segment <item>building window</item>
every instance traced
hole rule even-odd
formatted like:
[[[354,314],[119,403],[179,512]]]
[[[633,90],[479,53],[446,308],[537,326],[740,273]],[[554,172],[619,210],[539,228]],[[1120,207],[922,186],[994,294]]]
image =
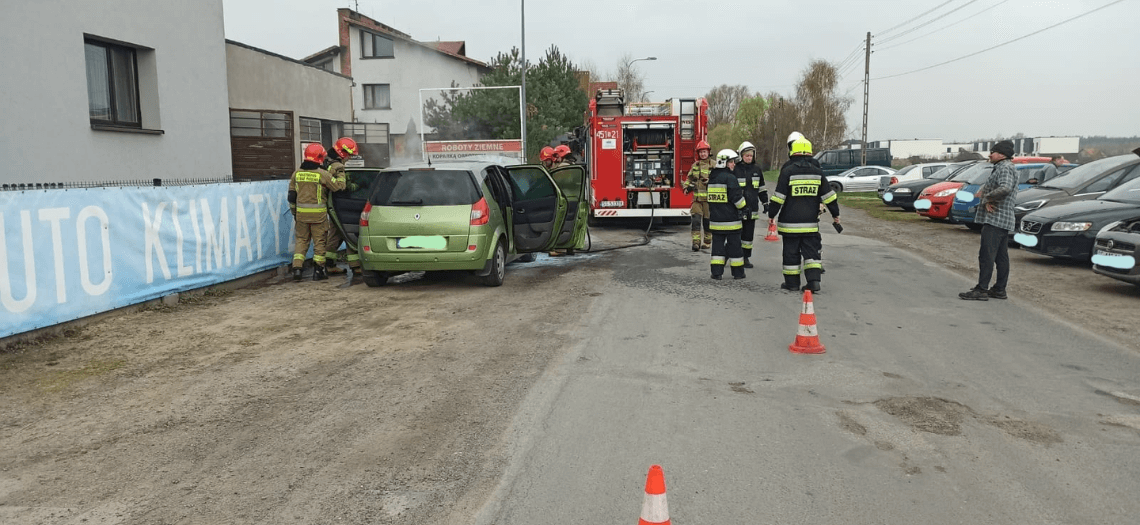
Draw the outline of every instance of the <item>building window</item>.
[[[364,109],[391,109],[390,88],[390,84],[363,84],[364,94]]]
[[[344,123],[344,134],[353,138],[356,142],[364,144],[387,144],[389,139],[389,127],[387,123]]]
[[[299,117],[300,141],[304,143],[321,143],[321,122],[319,119],[315,119]]]
[[[94,123],[118,126],[141,127],[136,49],[93,40],[85,40],[85,49],[87,84],[90,120]]]
[[[365,31],[361,31],[362,47],[362,58],[394,58],[393,40],[382,36]]]
[[[292,117],[291,113],[258,111],[230,110],[231,135],[235,137],[255,137],[286,138],[291,137]],[[319,120],[318,122],[318,136],[319,134]]]

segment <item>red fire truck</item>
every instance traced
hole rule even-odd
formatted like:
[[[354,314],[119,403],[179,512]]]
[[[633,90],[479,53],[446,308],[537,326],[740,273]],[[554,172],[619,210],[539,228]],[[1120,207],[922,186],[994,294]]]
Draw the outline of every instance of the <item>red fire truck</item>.
[[[695,160],[695,145],[702,140],[707,140],[707,123],[708,105],[704,98],[673,99],[660,103],[626,103],[621,89],[603,90],[590,101],[586,117],[584,151],[592,189],[591,216],[597,218],[640,217],[688,217],[692,196],[683,192],[684,179]]]

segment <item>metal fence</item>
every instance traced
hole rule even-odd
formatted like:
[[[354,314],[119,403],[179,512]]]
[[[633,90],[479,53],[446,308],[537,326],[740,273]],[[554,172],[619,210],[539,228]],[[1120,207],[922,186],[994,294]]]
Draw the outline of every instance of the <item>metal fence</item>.
[[[242,182],[250,182],[246,180],[240,179],[235,180],[232,176],[213,178],[177,179],[166,179],[156,178],[149,180],[82,181],[37,183],[10,183],[0,184],[0,191],[21,191],[63,189],[96,188],[106,187],[179,186],[211,184]]]

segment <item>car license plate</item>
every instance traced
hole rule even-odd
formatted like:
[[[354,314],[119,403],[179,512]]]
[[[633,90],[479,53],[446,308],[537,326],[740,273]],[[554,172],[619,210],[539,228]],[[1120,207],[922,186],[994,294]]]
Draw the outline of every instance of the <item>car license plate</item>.
[[[1036,236],[1021,233],[1017,233],[1014,236],[1014,241],[1023,246],[1030,247],[1034,247],[1038,244],[1038,240]]]
[[[887,192],[883,194],[882,199],[887,202],[889,202],[893,201],[894,196],[891,192]]]
[[[1096,250],[1096,254],[1101,256],[1116,257],[1122,257],[1125,255],[1121,254],[1115,253],[1102,250]]]
[[[447,241],[446,237],[440,236],[411,236],[397,239],[397,248],[404,249],[444,250],[447,246]]]

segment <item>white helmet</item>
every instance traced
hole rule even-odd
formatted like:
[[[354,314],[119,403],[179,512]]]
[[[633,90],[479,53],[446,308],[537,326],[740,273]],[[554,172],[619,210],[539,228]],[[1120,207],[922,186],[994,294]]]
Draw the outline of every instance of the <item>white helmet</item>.
[[[737,150],[740,155],[747,150],[756,150],[755,146],[751,143],[746,141],[741,144]]]
[[[793,131],[788,137],[787,141],[789,148],[794,141],[805,138],[801,133],[797,131]]]
[[[722,149],[716,156],[715,168],[723,168],[727,167],[727,161],[734,161],[739,158],[737,152],[731,149]]]

